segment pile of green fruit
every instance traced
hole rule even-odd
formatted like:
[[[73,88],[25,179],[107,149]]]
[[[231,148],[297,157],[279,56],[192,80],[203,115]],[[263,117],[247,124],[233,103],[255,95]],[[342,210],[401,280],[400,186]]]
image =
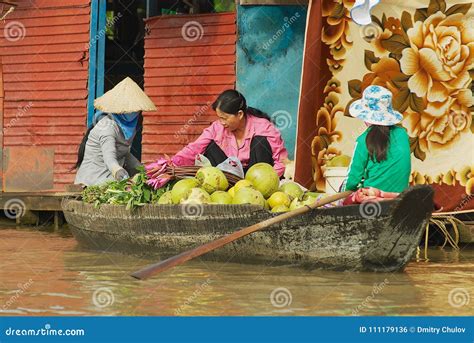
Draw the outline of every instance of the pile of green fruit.
[[[155,190],[146,183],[147,179],[146,173],[143,169],[131,179],[118,182],[110,182],[100,186],[90,186],[83,191],[83,202],[92,203],[96,205],[107,204],[126,205],[128,209],[148,204],[251,204],[260,206],[274,212],[284,212],[298,208],[314,202],[320,194],[318,193],[304,192],[300,186],[294,182],[285,183],[280,188],[280,178],[271,165],[264,163],[258,163],[251,167],[247,172],[244,179],[237,182],[234,186],[229,188],[229,183],[224,173],[216,167],[203,167],[199,169],[194,177],[167,184],[165,187]]]
[[[184,179],[179,181],[159,199],[158,204],[220,204],[224,205],[229,204],[251,204],[260,206],[274,212],[284,212],[304,206],[315,201],[320,194],[318,193],[304,192],[300,186],[294,182],[290,182],[283,184],[280,188],[280,178],[271,165],[264,163],[258,163],[251,167],[247,172],[244,179],[237,182],[234,186],[229,188],[228,182],[223,172],[214,167],[202,167],[196,174],[194,178]]]

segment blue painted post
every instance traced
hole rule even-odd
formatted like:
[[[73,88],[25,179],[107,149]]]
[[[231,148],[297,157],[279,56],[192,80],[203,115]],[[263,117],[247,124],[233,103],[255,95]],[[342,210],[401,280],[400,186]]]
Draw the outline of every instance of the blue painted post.
[[[97,82],[96,89],[96,97],[101,96],[104,92],[104,79],[105,57],[105,51],[106,29],[106,0],[99,0],[99,7],[98,30],[98,42],[97,65],[97,71],[96,78]]]
[[[91,13],[90,28],[89,51],[89,65],[88,88],[88,104],[87,108],[88,112],[87,123],[89,128],[93,124],[94,108],[93,103],[96,96],[96,80],[97,58],[97,39],[98,9],[99,1],[91,1]]]

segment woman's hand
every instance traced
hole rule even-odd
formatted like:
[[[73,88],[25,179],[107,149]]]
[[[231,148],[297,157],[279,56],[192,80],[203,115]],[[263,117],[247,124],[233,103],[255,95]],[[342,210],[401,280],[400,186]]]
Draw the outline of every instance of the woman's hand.
[[[124,168],[121,168],[117,170],[114,175],[114,179],[117,181],[121,181],[129,178],[129,174],[128,173]]]

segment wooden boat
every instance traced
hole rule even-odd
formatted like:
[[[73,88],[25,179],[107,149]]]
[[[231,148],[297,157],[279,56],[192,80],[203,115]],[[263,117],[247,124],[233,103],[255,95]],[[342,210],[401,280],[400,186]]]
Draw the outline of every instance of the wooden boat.
[[[395,199],[381,202],[367,202],[363,204],[314,210],[254,233],[205,255],[205,259],[230,262],[276,264],[296,264],[304,267],[343,270],[389,272],[402,270],[414,254],[433,210],[433,190],[427,186],[414,186]],[[65,216],[77,240],[93,248],[118,251],[128,253],[147,253],[158,254],[160,258],[167,258],[276,215],[254,205],[148,205],[132,210],[126,210],[124,206],[106,205],[96,208],[79,200],[65,199],[62,205]]]

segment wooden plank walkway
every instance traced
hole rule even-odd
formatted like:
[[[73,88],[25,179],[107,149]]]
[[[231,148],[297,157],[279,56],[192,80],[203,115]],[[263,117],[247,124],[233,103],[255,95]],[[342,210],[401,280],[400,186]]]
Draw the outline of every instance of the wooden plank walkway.
[[[14,204],[16,200],[16,203],[24,205],[24,210],[43,211],[61,211],[61,202],[64,197],[75,196],[80,195],[80,192],[62,192],[56,193],[34,192],[10,192],[6,193],[0,193],[0,208],[6,210],[4,209],[9,209],[9,205]]]

